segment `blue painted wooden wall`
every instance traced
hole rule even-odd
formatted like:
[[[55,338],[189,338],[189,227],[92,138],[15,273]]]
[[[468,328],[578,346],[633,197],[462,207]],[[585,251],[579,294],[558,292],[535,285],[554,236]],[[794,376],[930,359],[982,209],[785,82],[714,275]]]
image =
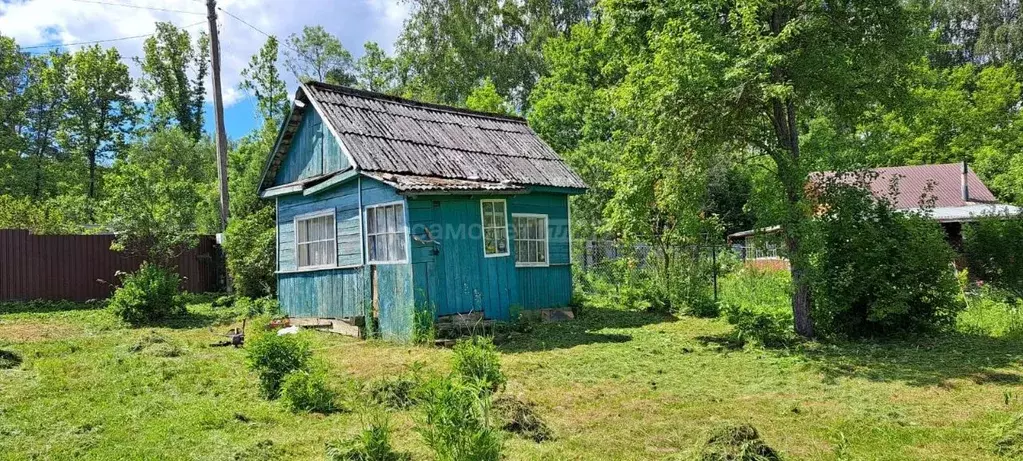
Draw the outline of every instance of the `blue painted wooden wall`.
[[[419,306],[432,306],[439,315],[483,311],[487,318],[508,319],[511,306],[516,305],[528,309],[566,306],[571,301],[572,289],[568,232],[568,195],[551,193],[495,197],[479,196],[453,196],[425,197],[408,200],[410,230],[421,239],[414,239],[412,257],[415,302]],[[503,198],[507,201],[509,226],[515,213],[548,214],[549,267],[515,268],[514,228],[509,228],[510,256],[484,257],[481,233],[481,218],[480,199]],[[429,229],[437,244],[420,243],[428,237],[424,229]]]
[[[305,113],[297,131],[293,137],[287,154],[275,179],[274,185],[286,184],[297,180],[346,169],[349,165],[347,158],[342,152],[339,144],[319,115],[310,108],[305,108]]]

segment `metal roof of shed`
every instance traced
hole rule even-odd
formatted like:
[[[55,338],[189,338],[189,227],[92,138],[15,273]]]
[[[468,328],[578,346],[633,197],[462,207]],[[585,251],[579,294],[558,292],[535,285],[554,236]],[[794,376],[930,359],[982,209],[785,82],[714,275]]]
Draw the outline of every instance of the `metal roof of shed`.
[[[436,190],[467,190],[467,188],[489,184],[480,190],[505,190],[512,186],[544,186],[584,190],[586,184],[559,156],[530,129],[524,119],[414,101],[397,97],[316,82],[302,84],[295,101],[309,102],[320,114],[358,171],[388,173],[408,178],[436,178],[431,181],[420,179],[410,182]],[[268,163],[263,188],[269,187],[287,151],[287,147],[302,114],[311,107],[296,105],[284,127],[276,150]]]

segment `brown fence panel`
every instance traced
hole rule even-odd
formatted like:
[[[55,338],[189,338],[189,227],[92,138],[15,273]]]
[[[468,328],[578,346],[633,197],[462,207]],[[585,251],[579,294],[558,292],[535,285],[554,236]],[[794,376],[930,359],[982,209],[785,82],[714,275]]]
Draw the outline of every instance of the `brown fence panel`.
[[[0,230],[0,301],[43,299],[82,301],[109,297],[117,281],[116,272],[121,271],[130,272],[138,268],[143,260],[109,249],[114,237],[110,235],[32,235],[26,230]],[[179,256],[176,262],[178,273],[183,277],[183,290],[196,293],[217,291],[220,287],[222,260],[219,247],[212,236],[200,236],[199,245]]]

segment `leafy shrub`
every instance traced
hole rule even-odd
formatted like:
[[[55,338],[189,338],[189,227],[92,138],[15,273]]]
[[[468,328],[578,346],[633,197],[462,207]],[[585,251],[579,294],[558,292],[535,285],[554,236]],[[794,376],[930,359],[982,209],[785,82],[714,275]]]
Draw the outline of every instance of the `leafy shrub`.
[[[837,183],[824,185],[820,193],[822,214],[811,225],[808,243],[812,265],[810,284],[813,302],[813,317],[819,333],[826,335],[859,336],[878,336],[952,326],[958,313],[963,307],[953,267],[955,255],[939,225],[928,217],[896,210],[888,200],[875,198],[866,186]]]
[[[117,316],[127,323],[134,325],[146,324],[185,313],[185,305],[178,295],[180,280],[176,273],[167,269],[148,263],[143,263],[137,271],[123,276],[121,287],[117,288],[110,302],[109,306]]]
[[[500,459],[502,443],[498,433],[491,426],[489,418],[490,405],[489,394],[474,383],[467,384],[458,379],[447,378],[431,382],[425,388],[423,405],[423,418],[417,428],[427,446],[434,451],[436,459],[443,461],[463,461],[470,460],[487,461]]]
[[[436,311],[432,306],[416,306],[414,313],[412,335],[412,343],[421,345],[432,344],[436,338],[437,334],[435,323]]]
[[[493,399],[493,410],[503,429],[538,443],[554,439],[553,432],[542,418],[535,412],[534,405],[511,396],[503,395]]]
[[[704,446],[700,454],[701,461],[776,461],[781,459],[779,455],[762,440],[754,427],[747,424],[722,427],[716,431]]]
[[[1015,302],[1023,298],[1023,216],[990,216],[965,225],[963,231],[963,242],[971,274],[986,282],[989,286],[1008,293],[1013,297]]]
[[[219,308],[224,308],[233,306],[236,300],[235,296],[229,295],[219,296],[211,303],[212,307]]]
[[[404,461],[411,460],[411,456],[407,453],[395,452],[390,444],[391,428],[386,418],[382,416],[376,416],[369,426],[356,436],[346,440],[332,442],[328,443],[326,457],[328,461]]]
[[[624,243],[614,247],[615,259],[598,263],[583,274],[579,286],[586,292],[592,293],[591,302],[610,308],[676,313],[705,312],[708,304],[712,303],[711,276],[712,266],[710,256],[691,247],[685,246],[653,249]]]
[[[453,371],[467,383],[479,383],[480,388],[494,393],[505,384],[506,379],[500,368],[500,363],[498,354],[491,339],[486,337],[474,336],[458,342],[454,348]]]
[[[325,371],[318,369],[312,371],[300,370],[293,371],[285,377],[280,389],[280,397],[285,406],[294,412],[305,412],[328,413],[338,410],[336,400],[338,396],[336,391],[329,386]]]
[[[275,274],[276,230],[274,226],[275,214],[274,206],[262,208],[248,215],[234,217],[229,223],[225,233],[224,247],[226,255],[226,262],[233,286],[238,295],[255,298],[274,295],[276,287]]]
[[[309,342],[304,335],[285,335],[279,336],[273,331],[264,331],[255,334],[250,338],[246,338],[247,361],[249,368],[257,372],[259,376],[261,393],[265,398],[274,399],[280,396],[281,386],[289,373],[301,370],[307,370],[312,353]]]
[[[9,369],[14,368],[20,365],[22,361],[21,357],[17,354],[11,351],[5,350],[0,349],[0,369]]]
[[[759,310],[753,307],[732,305],[726,305],[724,311],[727,321],[734,326],[735,339],[742,345],[750,344],[768,347],[782,347],[790,343],[794,338],[793,324],[790,313],[786,311]]]
[[[235,307],[244,312],[246,316],[250,318],[262,316],[276,316],[280,314],[279,303],[277,299],[268,297],[260,298],[251,298],[242,296],[237,298],[235,302]]]

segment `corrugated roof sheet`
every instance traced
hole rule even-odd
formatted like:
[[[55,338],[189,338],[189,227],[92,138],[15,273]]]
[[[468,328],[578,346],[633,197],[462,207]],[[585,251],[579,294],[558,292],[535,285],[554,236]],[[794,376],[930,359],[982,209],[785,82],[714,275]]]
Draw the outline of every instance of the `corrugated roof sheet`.
[[[507,183],[500,183],[420,176],[375,172],[370,172],[365,175],[385,183],[403,192],[427,192],[450,191],[511,192],[524,191],[525,187]]]
[[[441,178],[488,183],[506,183],[583,189],[587,185],[559,156],[530,129],[524,119],[417,102],[385,95],[310,81],[303,87],[307,96],[340,139],[360,170],[413,176]]]
[[[972,169],[968,169],[967,180],[970,200],[964,200],[961,193],[961,163],[948,164],[905,166],[877,168],[870,170],[877,173],[877,177],[871,182],[871,190],[874,195],[880,197],[887,197],[892,178],[898,177],[898,187],[899,193],[894,203],[897,209],[914,209],[919,207],[922,196],[935,198],[934,208],[959,207],[975,204],[991,204],[998,203],[996,198],[982,182]],[[829,175],[833,172],[816,173],[816,175]]]

